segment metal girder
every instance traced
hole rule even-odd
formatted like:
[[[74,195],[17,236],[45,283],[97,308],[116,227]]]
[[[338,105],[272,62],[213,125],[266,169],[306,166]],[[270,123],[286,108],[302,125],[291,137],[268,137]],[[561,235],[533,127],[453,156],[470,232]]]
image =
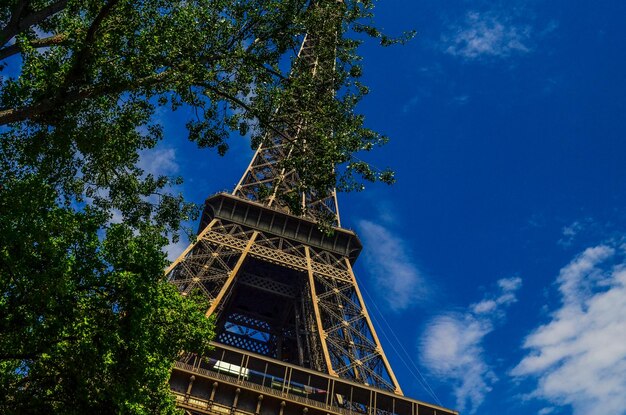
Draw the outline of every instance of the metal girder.
[[[401,389],[385,355],[363,302],[351,265],[358,255],[361,245],[354,233],[341,228],[335,189],[319,193],[311,189],[302,191],[302,179],[288,162],[299,146],[305,147],[307,121],[300,112],[299,104],[295,98],[276,110],[276,118],[285,119],[283,131],[265,137],[231,195],[217,195],[206,200],[201,226],[205,226],[196,240],[167,271],[168,278],[185,294],[197,289],[209,300],[210,305],[205,314],[216,317],[217,341],[247,351],[401,395]],[[319,36],[310,33],[305,36],[296,61],[296,69],[310,71],[323,89],[334,76],[334,56],[322,56],[318,46],[322,42],[336,41],[336,34]],[[336,226],[334,237],[324,234],[317,226],[321,217]],[[301,204],[297,217],[285,200],[298,191]]]
[[[301,364],[336,375],[381,388],[402,393],[384,354],[367,312],[348,259],[337,254],[318,249],[314,250],[306,245],[281,237],[220,220],[211,221],[210,228],[201,233],[194,245],[169,273],[170,279],[184,294],[197,286],[212,303],[207,314],[215,314],[222,321],[218,340],[248,350],[274,357],[285,353],[293,358],[294,363]],[[235,324],[272,335],[275,340],[263,342],[250,331],[233,332]],[[254,315],[255,322],[247,325],[228,316],[233,313],[245,312],[241,307],[249,309],[250,316]]]
[[[287,363],[281,360],[260,355],[256,353],[213,342],[214,348],[206,357],[192,356],[184,361],[176,362],[170,382],[170,386],[179,407],[189,410],[192,414],[217,415],[271,415],[356,415],[360,414],[379,415],[459,415],[456,411],[429,404],[366,385]]]
[[[293,102],[277,109],[275,118],[283,117],[289,121],[289,126],[280,134],[269,134],[262,142],[257,149],[249,165],[232,194],[239,197],[260,202],[288,213],[292,213],[290,208],[281,196],[290,194],[302,187],[300,177],[297,171],[285,168],[285,163],[295,150],[295,142],[304,145],[304,141],[299,137],[306,128],[307,120],[299,113],[297,99]],[[329,189],[321,195],[311,189],[300,192],[301,206],[301,216],[316,220],[320,218],[330,219],[330,223],[336,226],[340,226],[340,220],[335,189]],[[334,56],[327,62],[319,57],[316,52],[316,47],[323,39],[309,32],[305,36],[296,60],[296,65],[309,71],[323,84],[330,84],[334,74]],[[336,43],[336,32],[331,40]]]

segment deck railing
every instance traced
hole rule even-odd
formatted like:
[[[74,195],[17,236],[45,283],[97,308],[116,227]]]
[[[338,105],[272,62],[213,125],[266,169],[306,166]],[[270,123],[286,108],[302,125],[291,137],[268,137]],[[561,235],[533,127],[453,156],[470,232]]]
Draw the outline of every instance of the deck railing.
[[[222,382],[265,395],[289,400],[310,408],[316,408],[331,414],[344,415],[370,414],[375,415],[457,415],[458,412],[349,380],[340,378],[214,342],[214,349],[209,356],[201,357],[190,355],[175,364],[176,370],[192,374],[196,377]],[[187,396],[181,391],[175,391],[178,400],[184,399],[187,406],[207,408],[208,405],[218,405],[211,409],[215,412],[229,411],[233,409],[225,407],[220,411],[219,405],[200,398]],[[244,411],[239,411],[243,415],[249,415]]]

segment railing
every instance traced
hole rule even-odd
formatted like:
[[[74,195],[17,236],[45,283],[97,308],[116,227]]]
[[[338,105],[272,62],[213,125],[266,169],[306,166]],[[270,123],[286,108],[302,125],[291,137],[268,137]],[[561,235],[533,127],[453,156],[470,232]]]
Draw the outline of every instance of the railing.
[[[291,401],[310,408],[316,408],[331,414],[346,415],[371,414],[382,415],[458,415],[458,412],[419,401],[366,385],[297,366],[214,342],[214,349],[209,356],[201,358],[194,356],[186,362],[176,362],[175,369],[208,379],[220,381],[241,388],[258,392],[261,394]],[[214,403],[182,394],[180,390],[175,392],[177,399],[185,399],[185,405],[208,409],[207,405],[219,405]],[[211,408],[217,412],[221,412],[217,407]],[[226,413],[232,409],[226,408]]]
[[[176,401],[179,406],[183,406],[188,407],[199,410],[210,411],[214,413],[232,414],[232,408],[228,407],[228,406],[213,402],[210,402],[206,400],[187,396],[185,394],[178,392],[172,392],[175,396]],[[241,415],[255,415],[254,413],[238,409],[233,413]]]
[[[203,375],[209,378],[235,384],[238,386],[259,392],[266,395],[275,396],[279,398],[283,398],[287,397],[291,400],[302,404],[309,407],[315,407],[324,410],[330,411],[334,413],[345,415],[354,415],[354,411],[349,411],[339,407],[331,405],[326,405],[317,401],[309,399],[293,394],[281,392],[276,389],[243,380],[238,380],[234,377],[219,373],[199,368],[195,368],[191,365],[180,362],[176,362],[175,366],[180,369],[196,374]],[[183,396],[185,395],[175,392],[176,395]],[[195,398],[190,398],[189,401],[193,400]]]

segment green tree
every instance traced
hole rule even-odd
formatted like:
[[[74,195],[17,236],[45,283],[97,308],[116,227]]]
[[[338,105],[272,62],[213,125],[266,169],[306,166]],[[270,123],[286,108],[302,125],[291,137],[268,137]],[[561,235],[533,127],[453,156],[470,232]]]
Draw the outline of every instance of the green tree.
[[[0,295],[0,413],[61,413],[66,414],[105,413],[175,413],[167,382],[172,364],[182,350],[206,352],[213,334],[213,321],[203,316],[207,306],[199,296],[181,297],[174,286],[164,281],[163,272],[166,261],[161,249],[165,241],[158,228],[146,225],[134,230],[123,224],[106,226],[106,215],[88,207],[80,211],[58,204],[58,192],[36,174],[24,174],[19,177],[3,175],[0,196]]]
[[[323,192],[339,183],[342,189],[357,189],[361,187],[353,174],[371,180],[393,181],[390,171],[378,172],[352,157],[354,153],[385,142],[386,138],[363,126],[363,119],[353,108],[368,90],[357,82],[361,72],[355,51],[360,42],[343,35],[348,31],[363,32],[380,38],[383,45],[394,42],[362,22],[370,16],[371,0],[319,1],[319,7],[309,7],[309,0],[203,0],[189,1],[153,0],[141,1],[119,0],[14,0],[0,10],[0,18],[5,27],[0,34],[0,57],[21,56],[20,76],[5,79],[0,97],[0,125],[11,125],[11,137],[24,143],[23,151],[31,157],[43,157],[52,146],[73,162],[73,169],[64,169],[61,179],[71,183],[73,192],[91,194],[99,203],[112,204],[131,220],[151,214],[150,208],[133,197],[136,192],[153,193],[165,183],[150,178],[137,184],[136,149],[151,148],[162,138],[162,128],[152,118],[157,107],[167,107],[173,111],[185,106],[193,115],[186,124],[189,138],[201,147],[214,147],[222,155],[228,147],[227,139],[232,131],[250,134],[254,145],[268,133],[280,134],[301,120],[275,116],[273,109],[292,103],[293,88],[287,88],[288,57],[298,48],[303,32],[323,31],[328,8],[341,10],[342,24],[338,26],[337,65],[331,88],[339,94],[316,94],[314,102],[305,100],[309,135],[307,148],[297,147],[293,159],[301,172],[303,186]],[[309,73],[302,73],[299,85],[318,86]],[[168,200],[168,214],[184,205],[180,199]],[[108,187],[114,192],[101,199],[94,188]],[[128,182],[133,186],[131,195],[125,193]],[[337,175],[332,166],[343,166]],[[74,173],[77,169],[81,172],[79,181]],[[332,146],[327,142],[332,130]]]
[[[181,350],[206,353],[213,330],[200,296],[181,297],[162,275],[166,262],[162,249],[168,237],[177,238],[181,221],[195,218],[196,208],[170,189],[181,179],[146,175],[138,166],[140,151],[153,148],[164,136],[154,113],[160,108],[192,114],[185,124],[190,140],[224,155],[232,131],[251,137],[253,146],[268,134],[281,134],[302,120],[275,114],[274,107],[293,104],[293,96],[304,90],[313,92],[297,101],[307,118],[307,146],[295,146],[291,164],[301,172],[302,186],[322,192],[336,185],[347,190],[362,188],[360,179],[394,181],[391,171],[375,171],[352,155],[385,142],[385,137],[364,127],[354,107],[368,90],[357,82],[361,72],[355,52],[359,42],[344,35],[349,32],[377,37],[384,44],[395,43],[364,22],[371,17],[371,0],[319,0],[314,8],[308,0],[9,0],[0,4],[0,69],[3,73],[0,98],[0,413],[19,413],[170,413],[176,411],[167,386],[170,367]],[[328,31],[328,10],[341,14],[342,23],[335,26],[339,45],[326,53],[337,54],[336,72],[324,88],[305,71],[288,81],[287,72],[303,33]],[[110,223],[114,211],[124,219],[120,225]]]

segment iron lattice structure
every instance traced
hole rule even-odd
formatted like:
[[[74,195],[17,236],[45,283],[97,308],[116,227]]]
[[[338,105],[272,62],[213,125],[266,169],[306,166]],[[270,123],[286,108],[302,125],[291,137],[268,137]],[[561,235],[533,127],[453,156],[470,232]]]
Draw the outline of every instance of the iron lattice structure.
[[[316,405],[325,405],[320,413],[388,413],[453,414],[405,398],[381,346],[361,295],[352,267],[362,247],[356,234],[341,227],[334,188],[322,193],[303,189],[298,172],[286,163],[298,146],[305,146],[307,123],[298,110],[300,103],[295,99],[276,111],[289,120],[281,134],[269,134],[261,144],[232,194],[222,193],[207,198],[197,239],[166,271],[169,279],[184,295],[199,289],[209,301],[207,316],[216,316],[215,356],[202,357],[187,355],[177,366],[170,382],[180,405],[192,413],[233,413],[237,407],[240,413],[283,413],[291,398],[297,406],[297,413],[316,412]],[[291,72],[307,71],[324,86],[333,82],[337,30],[336,19],[329,19],[328,28],[316,34],[308,33],[305,37]],[[295,192],[301,204],[297,212],[281,197]],[[332,235],[321,230],[318,221],[321,216],[335,225]],[[263,406],[275,408],[262,412],[262,402],[265,395]],[[345,378],[347,383],[336,383]]]
[[[384,389],[402,393],[384,354],[366,309],[352,269],[352,263],[362,246],[354,233],[337,228],[331,238],[321,232],[314,222],[227,194],[219,194],[207,200],[201,232],[196,243],[172,265],[169,278],[184,294],[196,289],[201,290],[212,303],[206,315],[217,315],[217,342]]]
[[[307,119],[303,116],[305,103],[297,98],[305,92],[296,90],[288,95],[287,104],[277,109],[275,119],[283,120],[280,134],[269,134],[258,148],[245,172],[233,192],[234,195],[250,200],[257,201],[289,213],[294,213],[285,196],[297,194],[299,215],[314,220],[321,218],[336,226],[340,226],[339,214],[335,188],[323,192],[307,189],[302,190],[302,184],[297,170],[286,163],[296,151],[304,152],[306,147]],[[337,9],[330,9],[324,26],[316,33],[306,33],[292,70],[296,76],[303,71],[312,75],[317,89],[332,95],[335,70],[335,46],[337,39]],[[334,2],[341,6],[341,1]]]

